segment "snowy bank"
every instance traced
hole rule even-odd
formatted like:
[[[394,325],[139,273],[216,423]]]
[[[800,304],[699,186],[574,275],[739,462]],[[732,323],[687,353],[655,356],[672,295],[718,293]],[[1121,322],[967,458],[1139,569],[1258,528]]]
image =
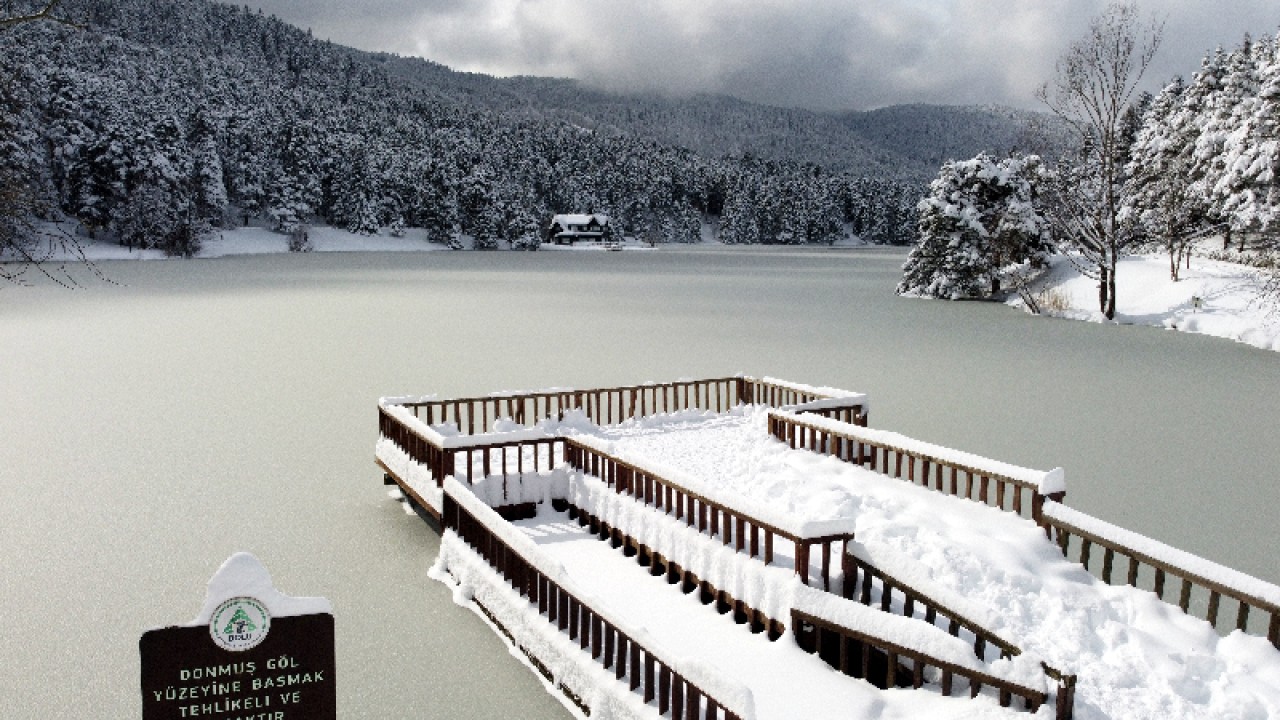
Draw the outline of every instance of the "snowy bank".
[[[1154,326],[1230,339],[1268,350],[1280,350],[1280,321],[1268,317],[1268,305],[1258,299],[1265,280],[1256,269],[1244,265],[1194,257],[1190,269],[1183,269],[1177,282],[1170,280],[1169,260],[1164,254],[1145,254],[1122,258],[1117,265],[1116,323]],[[1106,323],[1098,308],[1097,281],[1084,276],[1064,257],[1054,259],[1051,269],[1037,284],[1036,294],[1044,314],[1064,318]],[[1009,300],[1010,306],[1025,307],[1020,297]]]
[[[423,228],[408,228],[398,237],[384,231],[371,236],[325,225],[316,225],[307,229],[307,237],[311,245],[311,252],[432,252],[452,249],[447,245],[430,238]],[[289,236],[260,226],[245,226],[218,230],[203,240],[196,258],[218,258],[231,256],[281,254],[289,253]],[[170,259],[161,249],[133,249],[113,241],[101,241],[74,234],[86,261],[95,262],[129,260],[163,260]],[[585,243],[574,246],[561,246],[543,243],[539,249],[553,251],[606,251],[599,243]],[[82,258],[68,251],[55,251],[47,260],[57,262],[76,262]],[[629,239],[620,244],[627,251],[654,250],[652,246]],[[470,236],[461,236],[464,249],[472,249]],[[56,227],[49,232],[60,233]],[[64,232],[74,232],[68,226]],[[502,245],[501,250],[513,249]]]

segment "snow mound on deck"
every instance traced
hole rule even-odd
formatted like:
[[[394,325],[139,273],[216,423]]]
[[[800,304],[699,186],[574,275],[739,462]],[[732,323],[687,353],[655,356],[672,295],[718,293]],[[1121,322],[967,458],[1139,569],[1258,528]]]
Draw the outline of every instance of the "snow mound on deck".
[[[791,508],[809,507],[812,496],[836,498],[855,521],[856,538],[874,558],[904,558],[941,602],[963,597],[956,610],[984,609],[990,629],[1065,672],[1078,674],[1076,717],[1080,720],[1183,719],[1280,720],[1280,655],[1264,638],[1236,632],[1222,638],[1204,621],[1187,615],[1148,591],[1102,583],[1076,563],[1067,561],[1037,526],[1024,519],[977,502],[950,497],[825,456],[790,448],[766,434],[763,408],[744,408],[733,414],[701,418],[685,415],[628,423],[601,431],[621,456],[658,459],[706,482],[719,481],[763,502],[773,500]],[[887,566],[890,575],[902,568]]]

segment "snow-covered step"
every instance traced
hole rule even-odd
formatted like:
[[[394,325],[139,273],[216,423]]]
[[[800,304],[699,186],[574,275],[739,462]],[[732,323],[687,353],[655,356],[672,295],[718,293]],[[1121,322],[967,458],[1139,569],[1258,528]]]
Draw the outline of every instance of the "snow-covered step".
[[[589,586],[592,598],[644,627],[646,632],[667,646],[750,686],[757,718],[787,720],[799,717],[840,720],[852,717],[921,717],[1006,717],[1009,710],[1001,708],[1001,694],[988,688],[974,701],[966,691],[962,697],[943,697],[942,671],[930,672],[920,693],[885,693],[874,685],[842,673],[832,673],[825,656],[811,655],[787,636],[772,643],[765,635],[746,632],[730,613],[721,614],[713,604],[704,605],[697,592],[680,592],[681,584],[670,584],[665,574],[657,576],[564,514],[545,513],[536,518],[515,522],[572,577]],[[971,672],[977,662],[962,643],[943,653],[959,664],[967,656]],[[880,617],[863,621],[879,628],[883,620],[901,620],[849,603],[851,609]],[[808,587],[804,591],[840,600],[834,596]],[[943,633],[934,632],[938,639],[954,640]]]
[[[617,494],[598,477],[574,474],[570,479],[570,509],[565,517],[622,554],[632,555],[649,573],[666,579],[667,584],[693,594],[722,614],[732,611],[736,623],[747,625],[754,634],[767,630],[769,639],[777,640],[788,627],[797,643],[842,672],[884,686],[900,676],[904,686],[921,687],[926,666],[939,669],[931,678],[937,690],[949,695],[952,675],[964,677],[974,692],[986,687],[1007,707],[1015,696],[1022,698],[1023,708],[1034,710],[1046,701],[1046,679],[1037,660],[1026,658],[1015,677],[986,664],[983,656],[965,649],[969,644],[946,635],[946,631],[903,618],[882,615],[802,584],[796,574],[781,567],[771,567],[724,546],[679,519],[659,512],[635,498]],[[825,649],[833,641],[842,648],[855,647],[862,662],[849,661],[844,652],[833,655]],[[897,667],[893,657],[911,664],[900,672],[885,674],[886,668]],[[866,672],[872,651],[878,659],[879,674]],[[998,668],[1021,650],[994,659]],[[1071,684],[1060,701],[1069,709]]]

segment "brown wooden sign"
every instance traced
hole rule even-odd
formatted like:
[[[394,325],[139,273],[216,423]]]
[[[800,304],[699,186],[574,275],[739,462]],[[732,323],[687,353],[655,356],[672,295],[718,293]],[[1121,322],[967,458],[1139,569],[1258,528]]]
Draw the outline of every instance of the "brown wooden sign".
[[[252,555],[241,554],[231,557],[211,582],[204,612],[192,624],[148,630],[140,638],[142,709],[142,720],[186,720],[193,717],[215,720],[336,720],[336,691],[333,613],[299,611],[330,609],[322,598],[289,598],[273,590],[265,570]]]

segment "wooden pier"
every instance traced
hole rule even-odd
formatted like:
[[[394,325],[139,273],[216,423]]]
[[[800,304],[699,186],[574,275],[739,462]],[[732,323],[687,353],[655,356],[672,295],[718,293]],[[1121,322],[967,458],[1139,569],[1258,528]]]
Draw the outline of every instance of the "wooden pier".
[[[1125,531],[1064,508],[1059,470],[1036,477],[993,461],[958,461],[955,453],[868,428],[867,399],[862,395],[743,376],[583,390],[554,390],[463,398],[393,398],[380,401],[378,465],[414,506],[466,543],[552,626],[573,641],[626,689],[671,718],[742,718],[751,711],[735,705],[731,692],[705,686],[636,638],[621,618],[611,618],[543,569],[536,548],[514,546],[501,526],[537,514],[525,484],[556,469],[596,479],[578,493],[604,493],[690,529],[775,573],[775,547],[780,542],[791,551],[791,571],[804,589],[785,616],[772,616],[681,565],[678,549],[649,544],[567,496],[542,495],[593,535],[683,591],[732,616],[750,632],[812,652],[845,675],[882,687],[924,688],[951,696],[959,679],[973,698],[990,689],[1002,707],[1033,712],[1050,703],[1058,719],[1072,718],[1077,677],[1066,671],[1043,664],[1047,693],[973,666],[900,644],[894,638],[843,625],[839,615],[830,616],[823,595],[936,627],[951,636],[972,638],[973,657],[982,663],[1023,654],[1015,640],[1002,637],[971,617],[852,551],[853,531],[819,534],[800,532],[737,506],[733,499],[693,487],[599,446],[588,438],[538,432],[538,423],[579,417],[602,427],[657,414],[697,410],[721,414],[743,405],[768,405],[768,433],[791,449],[828,456],[939,493],[996,507],[1034,523],[1070,557],[1073,548],[1081,564],[1112,582],[1115,555],[1127,559],[1127,584],[1136,585],[1141,564],[1153,569],[1155,594],[1167,602],[1166,577],[1181,579],[1178,607],[1192,613],[1191,587],[1203,587],[1209,594],[1203,617],[1217,626],[1222,597],[1236,602],[1235,628],[1261,627],[1273,646],[1280,650],[1280,609],[1259,582],[1228,570],[1206,573],[1201,560],[1189,569],[1178,550],[1160,554],[1127,546]],[[499,418],[523,429],[503,432],[489,430]],[[1094,546],[1105,549],[1101,569],[1089,561]],[[566,695],[588,712],[583,694],[562,687]],[[814,546],[820,555],[820,573],[810,578]],[[482,482],[489,484],[487,501],[475,495]],[[530,658],[546,675],[549,664]]]

